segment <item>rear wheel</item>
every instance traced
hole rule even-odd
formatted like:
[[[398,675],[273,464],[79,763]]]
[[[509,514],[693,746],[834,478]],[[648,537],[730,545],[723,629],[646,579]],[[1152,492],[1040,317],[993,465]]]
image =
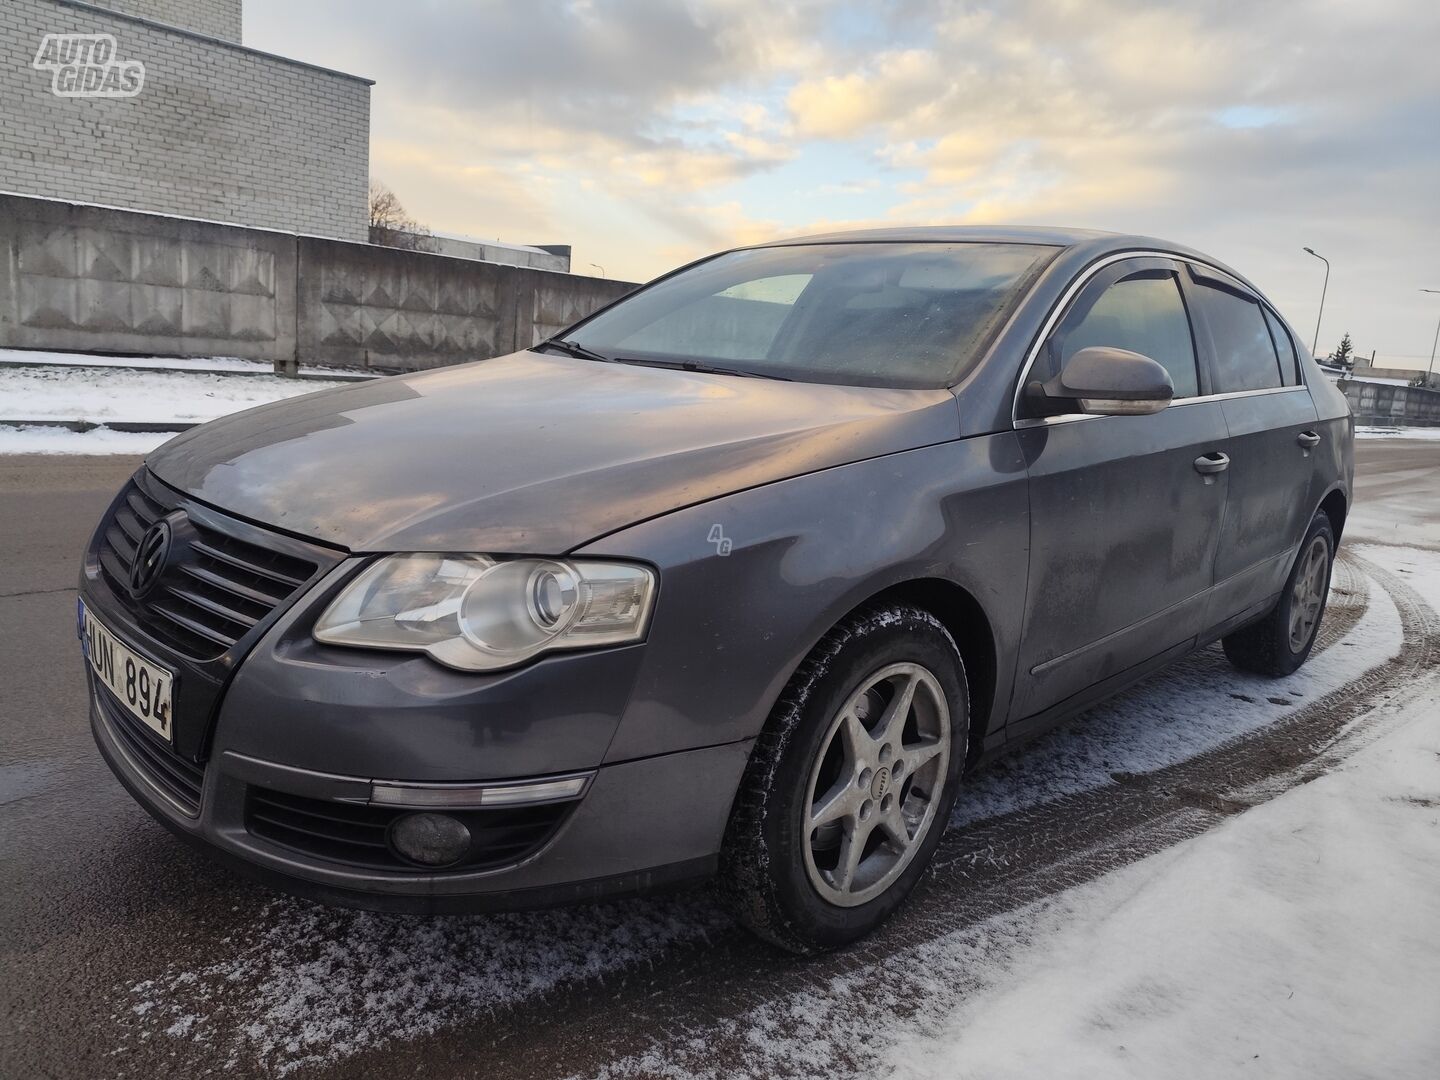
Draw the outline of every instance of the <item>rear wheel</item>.
[[[1305,662],[1313,648],[1326,604],[1335,549],[1334,535],[1328,516],[1322,512],[1317,514],[1309,529],[1275,608],[1263,619],[1224,638],[1223,647],[1231,663],[1242,670],[1264,675],[1281,676],[1290,674]]]
[[[869,932],[899,906],[924,871],[948,820],[966,750],[968,703],[962,662],[951,636],[928,611],[897,605],[865,611],[833,630],[798,669],[758,742],[740,790],[722,856],[722,886],[739,918],[760,936],[794,952],[812,952],[843,945]]]

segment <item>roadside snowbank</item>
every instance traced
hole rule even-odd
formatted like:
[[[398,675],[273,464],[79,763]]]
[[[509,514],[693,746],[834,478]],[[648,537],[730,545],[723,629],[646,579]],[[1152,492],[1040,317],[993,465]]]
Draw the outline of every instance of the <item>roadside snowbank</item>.
[[[938,1040],[895,1048],[894,1075],[907,1078],[1150,1077],[1231,1078],[1247,1068],[1273,1078],[1430,1077],[1440,1054],[1440,677],[1433,675],[1372,717],[1389,731],[1330,774],[1291,790],[1190,841],[1064,895],[1045,910],[1006,917],[1035,942],[1009,959],[999,983],[961,1003]]]
[[[1440,441],[1440,428],[1407,427],[1403,428],[1377,427],[1356,427],[1355,434],[1356,439],[1401,439],[1427,441]]]
[[[146,454],[174,435],[107,431],[73,432],[61,427],[6,427],[3,420],[38,420],[108,422],[200,423],[261,404],[348,385],[354,381],[289,379],[266,372],[267,366],[239,360],[215,361],[234,370],[258,369],[259,373],[239,377],[219,373],[164,368],[140,370],[120,366],[113,358],[89,358],[95,364],[40,367],[22,366],[14,357],[43,358],[50,354],[9,352],[0,357],[9,363],[0,363],[0,454]]]

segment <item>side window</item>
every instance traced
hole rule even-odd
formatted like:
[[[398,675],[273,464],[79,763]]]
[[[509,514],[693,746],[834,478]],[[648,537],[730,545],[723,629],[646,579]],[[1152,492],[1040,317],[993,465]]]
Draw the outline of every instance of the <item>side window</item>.
[[[1273,341],[1280,359],[1282,381],[1285,386],[1299,385],[1299,362],[1293,339],[1278,318],[1267,308],[1262,308]]]
[[[1093,346],[1116,347],[1145,355],[1163,365],[1171,376],[1176,400],[1198,395],[1197,365],[1190,324],[1174,274],[1147,272],[1118,281],[1102,292],[1089,309],[1078,315],[1073,311],[1062,328],[1060,369],[1082,348]]]
[[[1194,291],[1199,298],[1215,351],[1214,361],[1215,393],[1226,393],[1273,388],[1285,385],[1276,350],[1264,312],[1259,303],[1229,291],[1198,283]]]

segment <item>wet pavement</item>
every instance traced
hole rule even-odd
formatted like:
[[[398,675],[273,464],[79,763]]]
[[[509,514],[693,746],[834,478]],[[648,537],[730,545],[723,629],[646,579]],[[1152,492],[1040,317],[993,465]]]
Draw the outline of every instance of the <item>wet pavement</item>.
[[[1373,440],[1358,444],[1357,495],[1319,649],[1305,669],[1279,686],[1233,674],[1215,648],[1197,655],[971,778],[931,873],[907,908],[871,939],[841,954],[805,961],[779,955],[734,928],[705,891],[552,912],[465,918],[416,918],[333,911],[273,895],[184,848],[134,804],[109,774],[91,744],[73,625],[75,567],[89,528],[136,462],[117,458],[0,458],[0,962],[0,1076],[303,1076],[837,1075],[864,1070],[884,1048],[886,1026],[943,1007],[972,985],[975,957],[1006,945],[987,936],[987,919],[1059,897],[1064,890],[1193,835],[1327,768],[1365,733],[1355,720],[1440,658],[1436,617],[1399,574],[1372,559],[1363,542],[1440,550],[1440,444]]]

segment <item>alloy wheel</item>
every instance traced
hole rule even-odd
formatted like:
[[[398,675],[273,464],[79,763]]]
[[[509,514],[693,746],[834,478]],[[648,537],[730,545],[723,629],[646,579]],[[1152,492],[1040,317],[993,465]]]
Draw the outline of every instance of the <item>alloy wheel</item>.
[[[951,713],[938,679],[922,665],[899,662],[873,673],[852,693],[830,723],[810,775],[806,801],[804,856],[808,878],[823,899],[839,906],[858,906],[882,894],[904,871],[932,828],[948,773],[951,738]]]
[[[1325,597],[1328,573],[1329,547],[1325,536],[1314,537],[1306,551],[1292,590],[1289,620],[1289,645],[1292,653],[1300,653],[1311,639],[1319,620]]]

